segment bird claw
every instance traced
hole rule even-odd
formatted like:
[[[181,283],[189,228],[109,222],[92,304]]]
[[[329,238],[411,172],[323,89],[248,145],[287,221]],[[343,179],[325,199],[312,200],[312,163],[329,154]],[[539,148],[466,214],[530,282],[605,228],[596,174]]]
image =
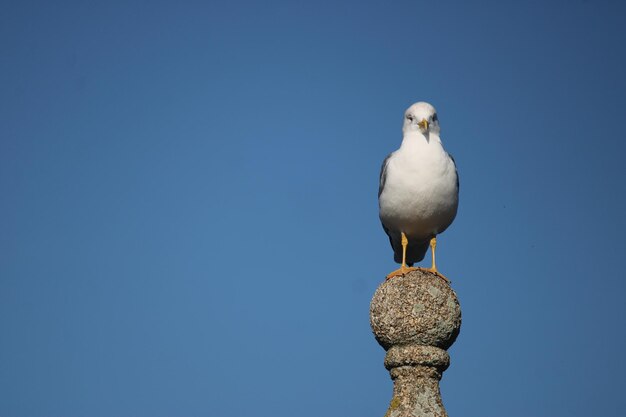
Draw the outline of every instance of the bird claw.
[[[388,274],[386,278],[387,280],[394,277],[399,276],[403,276],[407,273],[418,269],[419,268],[403,266],[402,267]]]
[[[418,268],[423,271],[432,273],[436,275],[442,279],[447,283],[450,284],[451,282],[449,279],[442,274],[435,268]]]

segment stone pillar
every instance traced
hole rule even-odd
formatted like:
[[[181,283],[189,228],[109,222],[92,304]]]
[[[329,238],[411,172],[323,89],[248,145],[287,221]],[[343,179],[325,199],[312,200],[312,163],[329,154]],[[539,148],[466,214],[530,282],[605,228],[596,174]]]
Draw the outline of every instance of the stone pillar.
[[[446,350],[452,345],[460,331],[461,319],[461,312],[459,303],[455,293],[447,282],[435,274],[427,271],[417,270],[400,277],[394,277],[382,283],[375,292],[370,307],[370,323],[377,341],[387,352],[384,362],[394,383],[393,397],[385,417],[447,417],[441,398],[439,384],[442,374],[449,365],[450,359]]]

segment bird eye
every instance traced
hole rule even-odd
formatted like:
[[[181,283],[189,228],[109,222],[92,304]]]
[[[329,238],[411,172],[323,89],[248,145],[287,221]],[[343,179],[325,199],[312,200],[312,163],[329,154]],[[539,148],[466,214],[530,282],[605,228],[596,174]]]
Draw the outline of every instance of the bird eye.
[[[432,121],[435,122],[439,121],[438,120],[437,114],[435,113],[432,117]]]
[[[413,120],[413,116],[411,114],[407,114],[406,117],[408,120]]]

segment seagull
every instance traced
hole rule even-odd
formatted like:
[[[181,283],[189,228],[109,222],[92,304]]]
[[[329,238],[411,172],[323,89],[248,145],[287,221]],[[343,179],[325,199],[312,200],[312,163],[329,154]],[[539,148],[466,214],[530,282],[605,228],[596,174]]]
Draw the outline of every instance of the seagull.
[[[405,111],[403,129],[403,139],[399,149],[387,156],[382,165],[379,186],[379,215],[384,230],[388,236],[393,249],[395,262],[401,263],[401,267],[387,275],[387,279],[397,276],[401,276],[414,269],[413,264],[422,260],[430,245],[432,256],[432,267],[426,270],[434,273],[448,281],[437,269],[435,259],[436,237],[450,226],[456,216],[458,205],[459,179],[454,159],[444,150],[440,137],[440,126],[436,110],[431,104],[424,102],[417,102]]]

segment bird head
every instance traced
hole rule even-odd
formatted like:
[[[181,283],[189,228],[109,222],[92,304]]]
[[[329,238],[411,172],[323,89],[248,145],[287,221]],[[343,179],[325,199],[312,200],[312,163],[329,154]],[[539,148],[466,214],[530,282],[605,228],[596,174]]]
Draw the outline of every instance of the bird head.
[[[430,104],[425,102],[418,102],[408,108],[405,113],[403,129],[404,134],[414,131],[421,133],[422,135],[426,135],[431,132],[437,133],[438,134],[440,130],[436,109]]]

